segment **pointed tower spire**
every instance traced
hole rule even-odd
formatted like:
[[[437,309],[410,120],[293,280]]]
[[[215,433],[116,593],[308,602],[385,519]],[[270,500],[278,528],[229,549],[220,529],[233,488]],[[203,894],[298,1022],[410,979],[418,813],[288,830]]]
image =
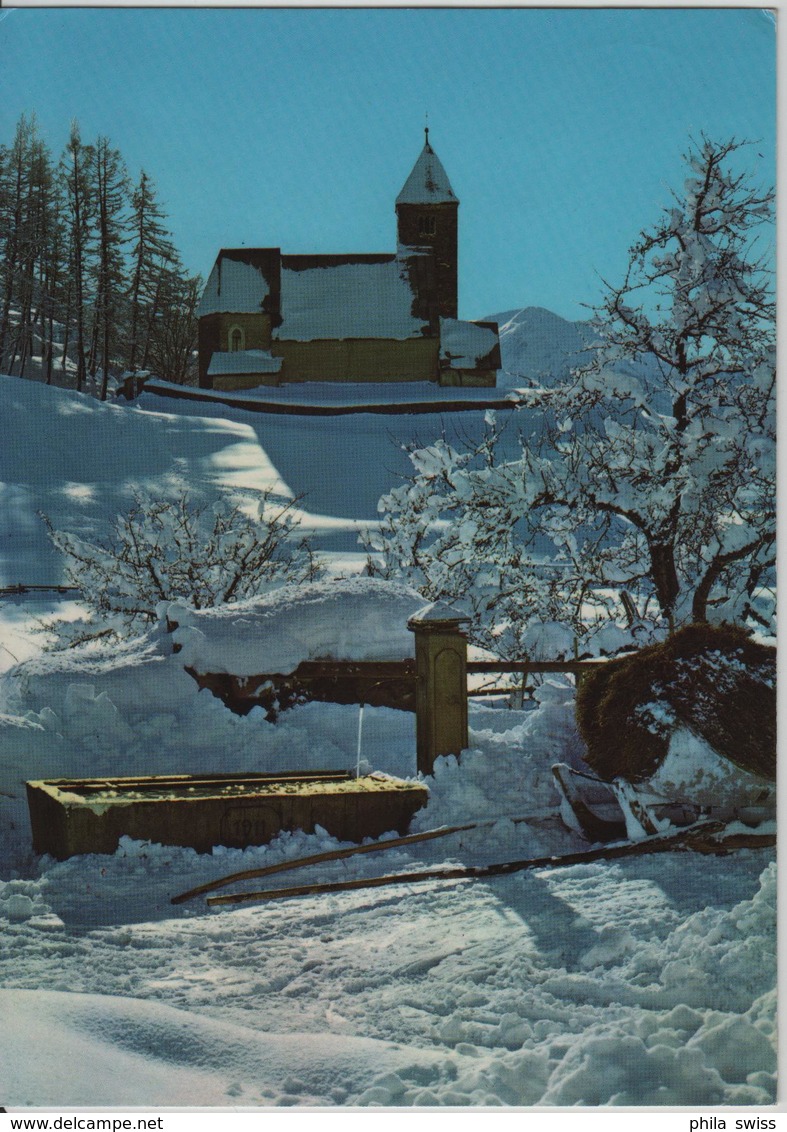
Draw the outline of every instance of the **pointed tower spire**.
[[[426,125],[424,147],[402,189],[396,200],[396,205],[405,204],[419,204],[460,203],[454,193],[446,172],[429,141],[429,127]]]

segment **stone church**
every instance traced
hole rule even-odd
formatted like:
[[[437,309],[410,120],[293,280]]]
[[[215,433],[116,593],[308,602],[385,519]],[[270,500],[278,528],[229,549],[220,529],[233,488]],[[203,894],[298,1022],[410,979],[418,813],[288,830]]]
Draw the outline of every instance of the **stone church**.
[[[424,147],[395,202],[397,221],[397,252],[389,254],[282,255],[280,248],[221,249],[199,304],[199,383],[203,388],[234,390],[307,381],[355,382],[428,381],[445,386],[494,386],[501,363],[497,324],[457,320],[458,264],[458,202],[445,170],[430,143],[427,128]]]

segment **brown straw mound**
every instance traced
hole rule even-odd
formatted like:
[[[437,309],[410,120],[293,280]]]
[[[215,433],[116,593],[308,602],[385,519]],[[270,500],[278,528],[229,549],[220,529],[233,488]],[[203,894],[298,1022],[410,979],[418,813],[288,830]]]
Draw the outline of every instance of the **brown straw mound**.
[[[741,768],[769,780],[776,780],[776,649],[753,641],[744,630],[730,626],[716,627],[700,624],[681,629],[664,642],[641,650],[633,656],[611,661],[582,679],[577,695],[577,722],[588,748],[587,763],[607,781],[620,776],[634,782],[649,778],[665,758],[672,732],[680,725],[690,728],[717,752]]]

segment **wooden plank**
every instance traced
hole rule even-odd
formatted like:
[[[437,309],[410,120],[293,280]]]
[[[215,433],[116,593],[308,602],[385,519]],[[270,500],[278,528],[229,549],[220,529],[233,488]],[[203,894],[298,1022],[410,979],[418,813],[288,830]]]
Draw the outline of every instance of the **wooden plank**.
[[[356,855],[372,853],[414,844],[460,832],[492,826],[502,820],[509,820],[516,824],[536,820],[551,815],[551,811],[532,814],[525,817],[510,817],[506,815],[460,825],[441,827],[397,838],[316,854],[230,875],[204,884],[170,899],[172,904],[182,903],[189,899],[241,880],[256,879],[285,871],[291,871],[314,864],[343,859]]]
[[[80,593],[79,588],[60,584],[54,585],[29,585],[21,583],[1,588],[0,589],[0,596],[13,595],[19,595],[31,592],[53,592],[62,594],[67,593]]]
[[[467,668],[468,673],[502,672],[523,673],[547,672],[556,673],[564,672],[571,673],[580,673],[588,671],[606,663],[606,660],[587,660],[583,661],[468,661]]]
[[[402,660],[392,661],[348,661],[342,660],[302,661],[291,675],[302,677],[319,677],[354,678],[361,676],[371,679],[377,678],[402,679],[415,676],[415,659],[407,658]]]
[[[224,905],[339,892],[416,883],[431,880],[448,880],[477,879],[514,873],[537,868],[562,867],[604,859],[611,859],[662,852],[693,849],[697,843],[724,829],[724,822],[706,821],[666,835],[660,835],[637,842],[622,842],[565,855],[534,858],[484,866],[466,866],[444,869],[437,869],[333,883],[307,885],[282,889],[230,894],[207,898],[208,905]],[[774,835],[764,835],[760,844],[769,845],[775,842]],[[725,852],[721,845],[708,850]]]
[[[379,842],[320,853],[255,869],[242,871],[204,884],[171,898],[171,904],[180,904],[192,898],[241,880],[256,879],[285,871],[290,871],[313,864],[344,859],[356,855],[383,851],[446,836],[450,834],[475,828],[477,823],[463,825],[449,826]]]
[[[468,689],[467,694],[469,698],[489,697],[510,697],[514,694],[522,691],[527,692],[532,692],[535,688],[529,687],[522,689],[521,685],[512,685],[508,687],[494,688]]]
[[[92,779],[50,779],[41,781],[42,786],[66,787],[73,791],[104,791],[108,789],[143,791],[157,791],[167,788],[244,784],[270,784],[280,781],[285,782],[298,781],[309,782],[325,780],[336,781],[349,779],[354,776],[351,771],[331,770],[306,772],[294,771],[262,773],[218,773],[214,775],[171,775]]]

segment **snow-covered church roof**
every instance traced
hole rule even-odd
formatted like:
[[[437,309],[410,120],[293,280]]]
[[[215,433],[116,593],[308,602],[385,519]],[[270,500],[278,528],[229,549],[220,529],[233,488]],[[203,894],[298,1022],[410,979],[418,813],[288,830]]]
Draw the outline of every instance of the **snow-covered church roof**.
[[[429,143],[427,130],[426,140],[422,151],[396,200],[396,204],[424,204],[459,203],[450,184],[446,171]]]
[[[196,312],[198,318],[213,313],[258,313],[267,309],[271,296],[278,306],[280,286],[280,266],[281,254],[278,248],[221,249],[210,274]]]
[[[405,339],[421,337],[429,328],[427,319],[413,314],[417,299],[409,264],[411,257],[356,255],[342,256],[283,256],[281,276],[281,324],[274,332],[274,339],[299,340],[363,338]]]
[[[373,338],[398,339],[418,338],[429,332],[429,317],[422,309],[416,284],[417,262],[424,254],[416,249],[403,249],[397,254],[281,255],[279,248],[255,249],[222,249],[210,275],[196,313],[198,317],[216,313],[237,314],[266,312],[272,317],[273,339],[305,341],[322,339]]]

